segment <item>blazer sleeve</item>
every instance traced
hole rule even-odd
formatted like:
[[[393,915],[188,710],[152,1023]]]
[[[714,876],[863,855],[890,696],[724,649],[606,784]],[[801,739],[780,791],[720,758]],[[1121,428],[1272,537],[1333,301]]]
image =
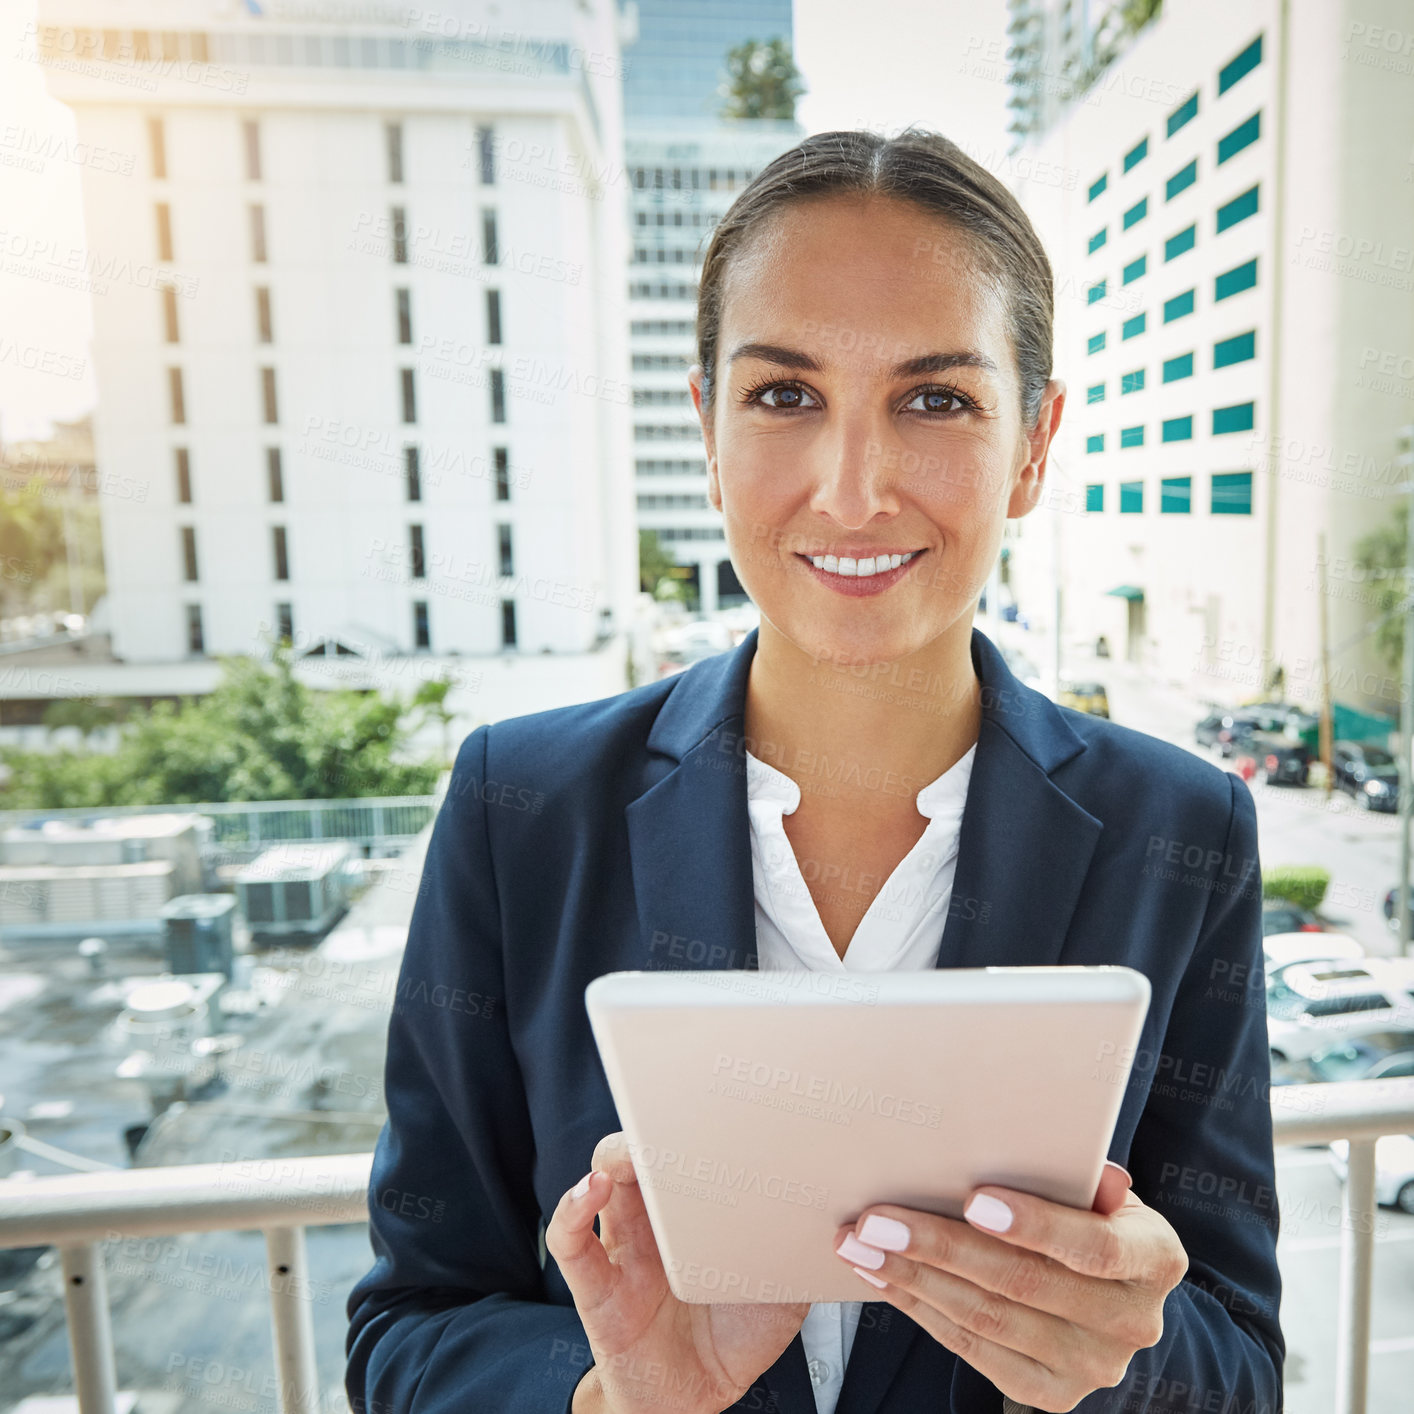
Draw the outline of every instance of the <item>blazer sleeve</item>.
[[[519,1064],[513,1049],[505,1010],[499,910],[488,837],[486,770],[488,728],[483,725],[462,742],[429,842],[388,1030],[385,1081],[388,1117],[376,1144],[369,1190],[370,1239],[376,1261],[348,1294],[345,1387],[353,1414],[462,1414],[471,1409],[503,1414],[568,1413],[574,1387],[591,1359],[576,1307],[549,1301],[540,1258],[540,1216],[532,1185],[533,1135]]]
[[[1152,1414],[1191,1414],[1194,1409],[1219,1409],[1236,1414],[1278,1414],[1282,1407],[1285,1345],[1278,1318],[1281,1282],[1276,1255],[1278,1224],[1270,1102],[1270,1073],[1261,928],[1261,886],[1256,809],[1250,790],[1237,775],[1228,774],[1232,805],[1221,857],[1192,881],[1210,890],[1200,934],[1176,996],[1160,1054],[1135,1060],[1150,1068],[1151,1089],[1127,1159],[1136,1194],[1171,1223],[1187,1251],[1190,1269],[1166,1301],[1163,1336],[1155,1346],[1137,1352],[1121,1385],[1091,1394],[1075,1407],[1083,1414],[1122,1409]]]

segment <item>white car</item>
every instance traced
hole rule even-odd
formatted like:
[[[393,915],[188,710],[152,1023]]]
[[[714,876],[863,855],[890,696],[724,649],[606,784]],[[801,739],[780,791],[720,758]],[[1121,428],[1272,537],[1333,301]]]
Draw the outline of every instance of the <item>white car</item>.
[[[1414,958],[1367,958],[1294,963],[1282,969],[1281,977],[1267,990],[1269,1044],[1273,1061],[1304,1060],[1339,1041],[1385,1030],[1414,1030]]]
[[[1296,964],[1317,962],[1327,960],[1353,960],[1365,957],[1365,949],[1359,941],[1348,935],[1332,932],[1293,932],[1269,935],[1263,939],[1265,983],[1269,992],[1286,968]]]
[[[1379,1204],[1398,1207],[1405,1212],[1414,1214],[1414,1135],[1387,1135],[1376,1141],[1376,1199]],[[1338,1140],[1329,1145],[1331,1164],[1342,1184],[1346,1181],[1348,1166],[1348,1141]]]

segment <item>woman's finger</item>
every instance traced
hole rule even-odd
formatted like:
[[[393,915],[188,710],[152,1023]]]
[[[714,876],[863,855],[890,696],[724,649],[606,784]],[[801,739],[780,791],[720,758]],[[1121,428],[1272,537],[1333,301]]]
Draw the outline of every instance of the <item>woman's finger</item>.
[[[611,1296],[618,1279],[618,1273],[593,1226],[595,1217],[608,1202],[615,1186],[608,1177],[596,1169],[562,1195],[546,1229],[545,1240],[547,1252],[553,1257],[569,1287],[581,1316],[588,1316]]]
[[[1132,1185],[1132,1179],[1127,1170],[1107,1159],[1098,1184],[1096,1195],[1091,1210],[1106,1216],[1123,1205],[1127,1193]]]
[[[599,1235],[611,1258],[617,1261],[662,1263],[638,1182],[627,1137],[620,1131],[603,1137],[594,1148],[592,1170],[605,1173],[612,1181],[612,1192],[599,1217]]]

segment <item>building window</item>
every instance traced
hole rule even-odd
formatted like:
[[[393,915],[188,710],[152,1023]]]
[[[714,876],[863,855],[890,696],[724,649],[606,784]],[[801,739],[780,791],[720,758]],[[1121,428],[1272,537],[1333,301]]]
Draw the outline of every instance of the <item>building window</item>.
[[[404,447],[405,480],[406,498],[409,502],[421,502],[420,457],[419,448],[414,445]]]
[[[1147,196],[1142,198],[1123,213],[1122,223],[1123,229],[1127,230],[1147,215]]]
[[[1104,443],[1105,439],[1103,433],[1087,435],[1086,442],[1086,454],[1101,453],[1104,451]]]
[[[495,499],[499,502],[506,502],[510,500],[510,479],[508,459],[508,450],[503,447],[496,447],[493,454],[495,482]]]
[[[1136,336],[1143,333],[1146,328],[1147,313],[1141,313],[1123,322],[1121,331],[1122,341]]]
[[[258,342],[269,344],[273,342],[273,330],[271,309],[270,292],[267,287],[256,287],[255,292]]]
[[[1255,329],[1215,343],[1213,351],[1213,366],[1215,370],[1226,366],[1253,359],[1255,355]]]
[[[1170,138],[1197,115],[1199,100],[1199,94],[1197,89],[1185,102],[1168,117],[1166,125],[1166,136]]]
[[[179,341],[178,311],[176,290],[168,285],[161,290],[165,337],[167,342],[175,344]]]
[[[1161,441],[1165,443],[1191,440],[1193,435],[1193,420],[1191,415],[1163,420]]]
[[[1180,476],[1161,479],[1160,484],[1161,495],[1160,514],[1191,514],[1191,476]]]
[[[184,579],[189,582],[198,581],[198,568],[195,527],[183,526],[180,530],[184,575]]]
[[[494,149],[494,129],[489,126],[478,126],[476,133],[479,161],[480,181],[482,185],[493,185],[495,180]]]
[[[419,524],[409,525],[409,541],[410,571],[412,580],[422,580],[426,578],[425,552],[423,526]]]
[[[401,123],[387,123],[385,129],[388,180],[389,184],[401,184],[403,180],[403,129]]]
[[[1106,244],[1108,232],[1107,227],[1103,227],[1089,238],[1088,247],[1088,253],[1092,254]]]
[[[284,501],[282,457],[281,449],[277,447],[267,447],[266,452],[267,488],[268,499],[272,503],[280,503]]]
[[[260,181],[262,176],[261,169],[260,135],[258,123],[253,120],[245,120],[243,125],[245,164],[245,176],[248,181]]]
[[[410,290],[405,288],[395,290],[396,302],[396,313],[398,337],[398,343],[404,345],[410,345],[412,341],[411,312],[410,305]]]
[[[501,310],[500,294],[499,290],[486,290],[485,295],[487,334],[487,344],[500,345],[502,341]]]
[[[1105,297],[1107,289],[1107,280],[1102,279],[1089,287],[1087,291],[1087,304],[1094,304]]]
[[[1194,354],[1190,352],[1164,360],[1162,382],[1167,383],[1181,380],[1192,376],[1194,371]]]
[[[263,366],[260,370],[263,420],[267,424],[272,425],[278,423],[278,407],[276,389],[275,369]]]
[[[1193,313],[1195,306],[1195,289],[1190,289],[1165,301],[1163,307],[1163,322],[1168,323]]]
[[[1259,35],[1230,61],[1220,69],[1218,77],[1218,96],[1224,93],[1261,62],[1263,36]]]
[[[504,375],[500,368],[491,368],[490,375],[491,418],[492,423],[506,423],[506,415]]]
[[[1252,514],[1252,472],[1232,473],[1214,473],[1211,480],[1210,514]]]
[[[150,157],[153,179],[163,179],[167,178],[167,168],[164,123],[160,117],[152,117],[147,120]]]
[[[182,424],[186,423],[183,374],[180,368],[173,367],[168,369],[170,419],[173,424]]]
[[[416,423],[415,387],[414,382],[414,370],[410,368],[402,368],[400,372],[401,412],[401,421],[406,424]]]
[[[1259,208],[1259,183],[1254,185],[1217,209],[1216,217],[1216,232],[1221,233],[1236,224],[1256,214]]]
[[[408,264],[407,226],[406,209],[401,206],[390,207],[391,253],[393,263]]]
[[[1259,139],[1261,113],[1258,111],[1219,140],[1217,150],[1217,164],[1221,165]]]
[[[1142,447],[1144,443],[1144,426],[1141,424],[1121,429],[1120,434],[1120,448],[1127,448]]]
[[[1196,182],[1196,158],[1181,168],[1168,178],[1165,185],[1165,200],[1170,201]]]
[[[491,209],[484,209],[482,213],[482,256],[484,264],[495,265],[499,263],[499,257],[496,212]]]
[[[288,558],[287,532],[285,526],[274,526],[272,530],[272,544],[274,568],[274,578],[279,581],[286,581],[290,578]]]
[[[1148,135],[1132,147],[1123,157],[1123,171],[1127,173],[1148,155]]]
[[[1146,382],[1146,369],[1140,368],[1121,375],[1120,392],[1122,396],[1143,390]]]
[[[175,448],[176,498],[179,503],[191,503],[193,498],[190,471],[189,449],[183,447]]]
[[[277,641],[288,644],[293,643],[294,636],[293,621],[293,605],[289,602],[281,602],[276,604],[276,629]]]
[[[1108,174],[1106,173],[1094,181],[1088,189],[1088,201],[1092,202],[1106,190],[1108,181]]]
[[[265,263],[267,259],[265,212],[263,205],[253,203],[249,208],[250,231],[252,259],[253,263]]]
[[[195,604],[186,604],[187,647],[188,653],[194,655],[204,655],[204,638],[201,607]]]
[[[1257,258],[1250,260],[1221,273],[1215,277],[1214,301],[1221,301],[1245,290],[1254,287],[1257,281]]]
[[[1147,272],[1147,255],[1142,255],[1122,268],[1122,283],[1126,285],[1140,278]]]
[[[1166,262],[1171,260],[1193,248],[1196,240],[1196,222],[1166,240],[1165,244],[1164,257]]]
[[[1124,514],[1135,514],[1142,513],[1143,507],[1143,481],[1132,481],[1119,483],[1119,513]]]
[[[413,602],[414,630],[414,648],[421,650],[427,650],[431,648],[430,637],[429,610],[427,601],[418,600]]]
[[[1254,402],[1249,402],[1217,408],[1212,411],[1212,434],[1217,435],[1253,430],[1254,422]]]
[[[509,648],[515,647],[517,643],[517,636],[515,604],[513,600],[501,600],[502,631],[502,648]]]
[[[155,205],[158,258],[163,261],[172,261],[174,257],[170,205],[164,202]]]
[[[1092,355],[1105,349],[1107,336],[1105,331],[1103,331],[1094,335],[1090,336],[1087,342],[1087,353]]]
[[[511,577],[515,574],[512,543],[512,527],[507,524],[499,524],[497,528],[499,573],[502,577]]]
[[[1104,486],[1100,483],[1092,483],[1086,485],[1085,511],[1090,512],[1102,512],[1104,508]]]
[[[1101,382],[1087,387],[1087,405],[1102,402],[1105,398],[1105,383]]]

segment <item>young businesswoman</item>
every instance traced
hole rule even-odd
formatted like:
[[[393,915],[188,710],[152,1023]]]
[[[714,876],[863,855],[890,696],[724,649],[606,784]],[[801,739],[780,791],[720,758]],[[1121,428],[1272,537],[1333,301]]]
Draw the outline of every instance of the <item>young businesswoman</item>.
[[[1255,809],[1241,780],[1154,738],[1060,708],[1018,682],[972,619],[1007,522],[1038,505],[1066,390],[1051,374],[1052,271],[1026,216],[1004,187],[944,137],[913,129],[897,138],[843,131],[812,136],[759,172],[715,230],[702,269],[692,390],[731,560],[762,621],[738,649],[616,698],[503,721],[467,737],[431,837],[389,1030],[387,1108],[369,1194],[375,1265],[350,1293],[347,1387],[355,1412],[409,1414],[716,1414],[724,1409],[833,1414],[1061,1410],[1278,1412],[1283,1381]],[[835,970],[1058,963],[1126,963],[1149,975],[1153,998],[1094,1212],[1084,1213],[992,1186],[980,1190],[958,1221],[880,1203],[837,1232],[837,1252],[859,1277],[858,1303],[691,1307],[669,1290],[583,1009],[584,986],[620,968],[804,967]]]

